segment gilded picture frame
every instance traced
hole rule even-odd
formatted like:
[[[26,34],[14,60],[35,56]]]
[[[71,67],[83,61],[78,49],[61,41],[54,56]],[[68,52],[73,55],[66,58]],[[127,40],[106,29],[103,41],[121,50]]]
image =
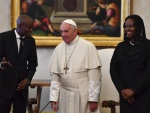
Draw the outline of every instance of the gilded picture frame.
[[[111,36],[107,37],[102,37],[101,35],[97,36],[91,35],[93,36],[87,37],[82,36],[82,38],[83,38],[93,43],[95,46],[100,47],[114,47],[120,42],[123,40],[123,33],[124,35],[123,26],[122,28],[124,20],[126,16],[130,14],[130,0],[121,0],[121,19],[120,36],[118,37],[109,37]],[[59,44],[62,40],[61,36],[57,37],[53,36],[32,36],[34,37],[36,41],[36,45],[41,47],[48,46],[55,46]],[[20,10],[17,9],[20,9],[20,0],[11,0],[11,27],[14,28],[16,27],[16,20],[20,14]]]

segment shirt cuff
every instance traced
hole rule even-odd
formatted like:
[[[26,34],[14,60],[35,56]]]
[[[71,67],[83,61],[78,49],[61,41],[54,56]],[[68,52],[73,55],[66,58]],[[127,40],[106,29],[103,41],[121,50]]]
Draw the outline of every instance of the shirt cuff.
[[[50,94],[49,100],[52,101],[58,102],[59,95],[60,87],[60,83],[56,81],[51,81]]]
[[[101,82],[99,81],[89,81],[89,101],[91,101],[98,102],[100,97],[100,96]]]
[[[6,67],[2,67],[1,63],[0,62],[0,68],[3,69]]]
[[[29,86],[30,82],[26,77],[25,79],[29,82],[27,83]]]

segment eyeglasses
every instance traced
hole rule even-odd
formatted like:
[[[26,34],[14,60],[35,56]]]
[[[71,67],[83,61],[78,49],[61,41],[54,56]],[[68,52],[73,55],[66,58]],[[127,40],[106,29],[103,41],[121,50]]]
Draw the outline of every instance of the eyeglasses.
[[[132,28],[136,26],[132,25],[125,25],[122,27],[127,28]]]

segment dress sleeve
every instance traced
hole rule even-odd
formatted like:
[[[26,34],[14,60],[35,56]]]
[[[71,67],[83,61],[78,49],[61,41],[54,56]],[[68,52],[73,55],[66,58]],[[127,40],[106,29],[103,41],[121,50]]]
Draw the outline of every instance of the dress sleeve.
[[[2,33],[0,33],[0,62],[1,62],[4,56],[4,50],[5,48],[4,49],[5,45],[4,47],[5,42],[4,44]]]
[[[121,49],[120,45],[121,47],[120,43],[116,48],[111,59],[110,66],[110,75],[113,82],[115,86],[119,93],[124,89],[124,86],[122,81],[120,77],[119,70],[119,63],[118,59],[120,58],[118,58],[120,51],[121,53],[121,51],[120,47]]]
[[[137,95],[143,92],[145,92],[143,91],[148,89],[149,91],[150,85],[150,51],[149,53],[150,49],[150,41],[147,42],[149,43],[144,44],[145,46],[144,51],[143,55],[144,54],[146,58],[145,63],[145,68],[143,73],[139,79],[133,87],[134,88],[132,88],[135,94]]]

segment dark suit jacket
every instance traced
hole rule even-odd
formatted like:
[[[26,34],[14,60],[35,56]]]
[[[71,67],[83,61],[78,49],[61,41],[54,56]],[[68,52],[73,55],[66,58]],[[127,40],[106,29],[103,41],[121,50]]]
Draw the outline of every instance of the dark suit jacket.
[[[4,69],[0,71],[0,97],[9,98],[11,98],[16,90],[18,83],[26,78],[30,81],[31,81],[36,70],[37,64],[37,57],[35,41],[33,37],[25,37],[25,40],[21,54],[19,58],[18,49],[18,47],[16,38],[15,34],[14,29],[13,30],[2,33],[0,33],[0,63],[3,57],[5,57],[7,61],[9,61],[12,65],[11,67],[7,67]],[[26,98],[28,97],[28,87],[26,87],[23,91],[22,89],[22,93],[25,99]]]

